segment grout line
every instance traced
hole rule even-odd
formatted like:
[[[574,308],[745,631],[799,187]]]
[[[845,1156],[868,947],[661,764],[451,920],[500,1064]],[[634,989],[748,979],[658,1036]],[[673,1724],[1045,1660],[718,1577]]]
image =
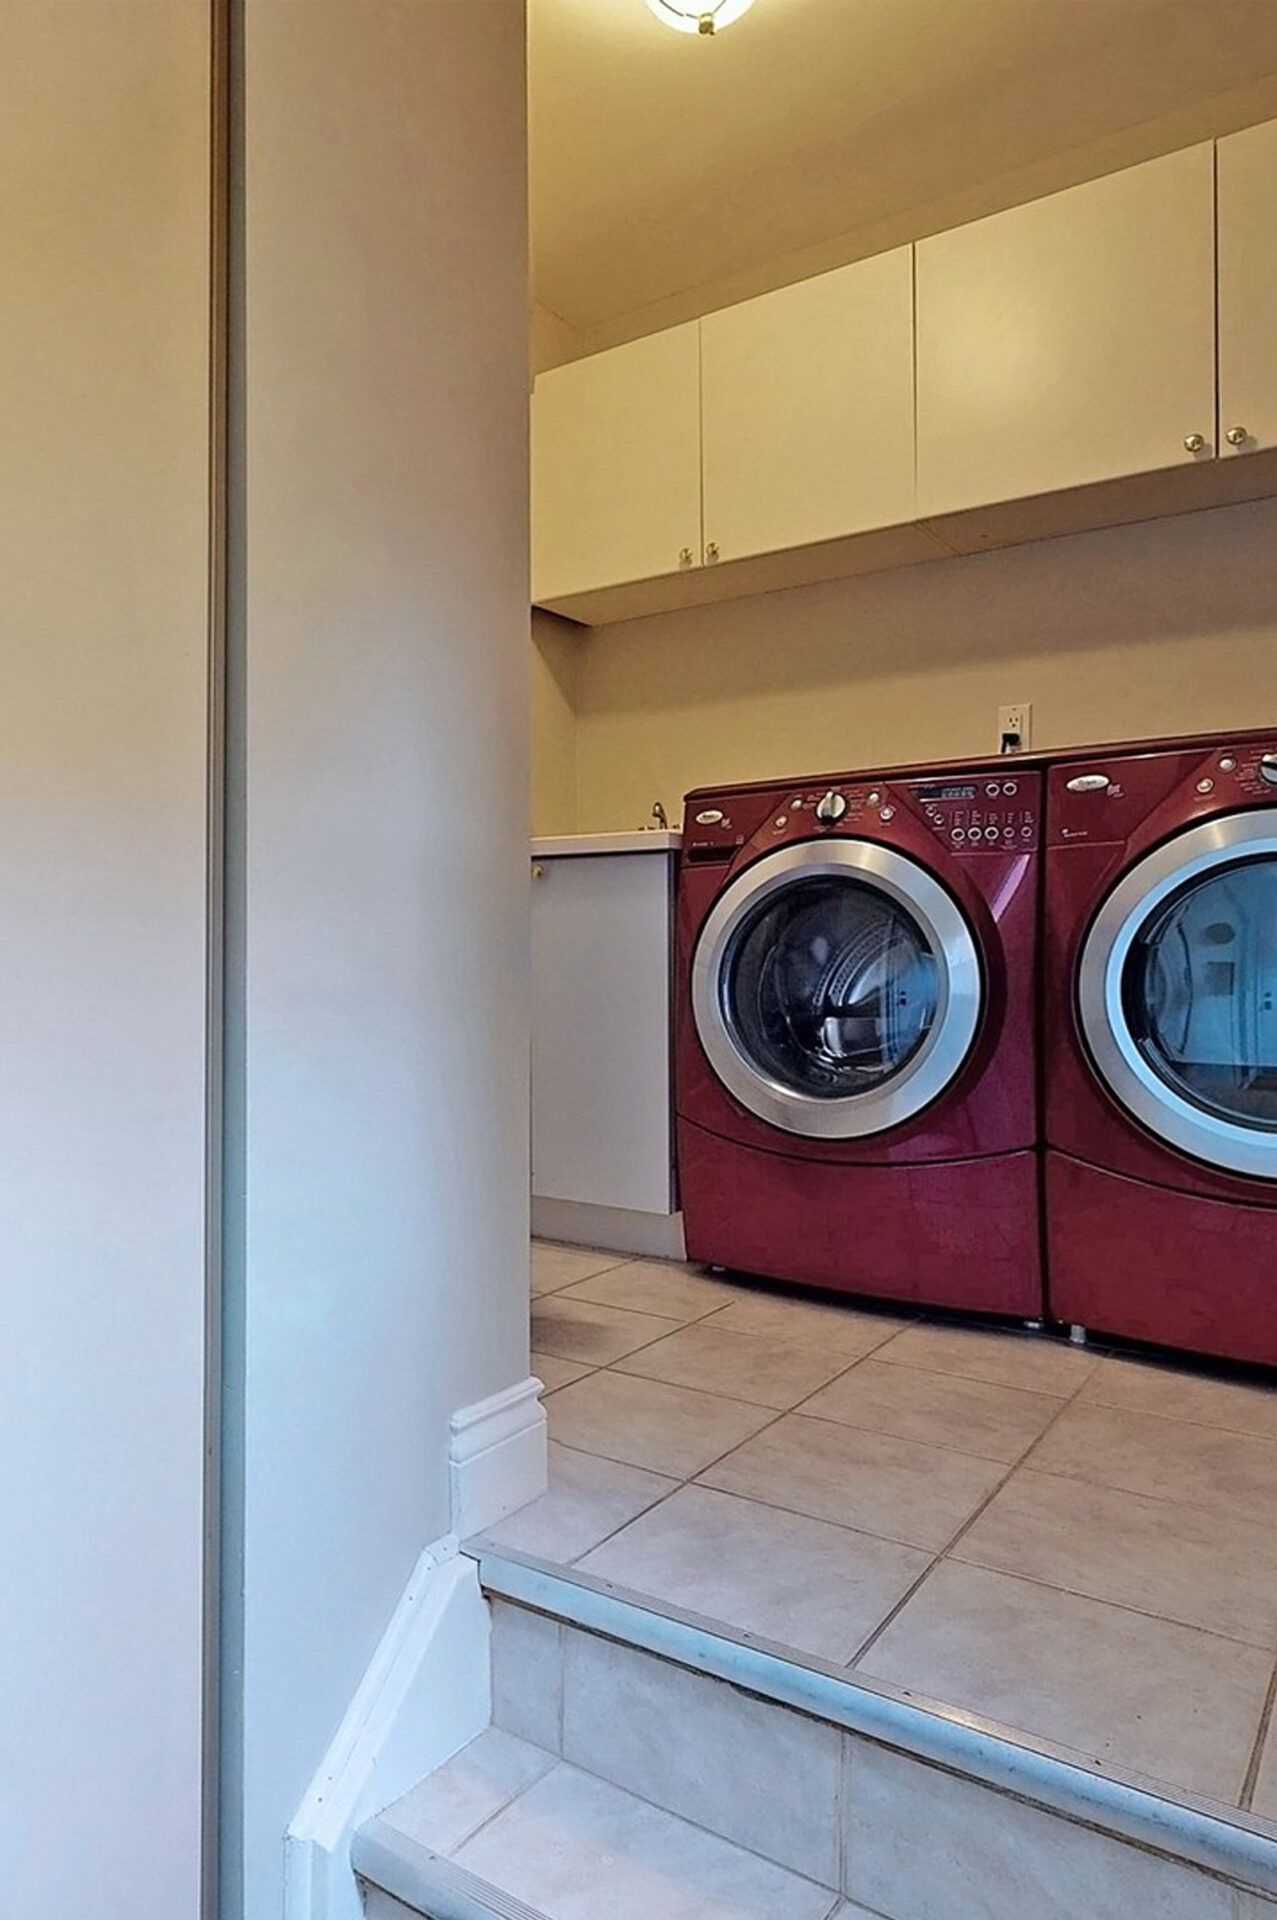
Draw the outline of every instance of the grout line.
[[[1243,1810],[1252,1811],[1253,1798],[1257,1787],[1268,1737],[1277,1727],[1277,1663],[1275,1663],[1260,1716],[1258,1730],[1243,1782],[1238,1804]]]
[[[983,1561],[959,1558],[954,1559],[955,1565],[989,1573],[1043,1590],[1079,1599],[1119,1612],[1179,1628],[1233,1646],[1244,1647],[1253,1651],[1270,1654],[1274,1651],[1270,1643],[1248,1639],[1197,1623],[1076,1588],[1016,1569],[989,1564]],[[941,1557],[952,1558],[952,1548],[946,1548]]]
[[[518,1740],[521,1745],[528,1746],[545,1755],[549,1764],[531,1779],[519,1787],[439,1856],[451,1860],[465,1846],[498,1819],[533,1786],[544,1780],[557,1764],[561,1764],[561,1755],[555,1754],[534,1742],[526,1741],[491,1722],[475,1739],[482,1739],[486,1733],[495,1731],[510,1739]],[[473,1745],[473,1740],[438,1767],[432,1769],[407,1791],[411,1793],[426,1780],[440,1774]],[[420,1838],[387,1817],[397,1803],[391,1803],[391,1807],[382,1811],[380,1817],[397,1832],[414,1839]],[[430,1841],[418,1841],[433,1852],[440,1852]]]
[[[1095,1397],[1086,1397],[1084,1404],[1104,1411],[1136,1416],[1256,1441],[1264,1446],[1277,1449],[1277,1437],[1258,1432],[1251,1428],[1227,1426],[1217,1422],[1141,1407],[1137,1407],[1101,1400]],[[1263,1388],[1246,1387],[1241,1390],[1265,1392]],[[1211,1382],[1224,1387],[1239,1383]]]
[[[888,1627],[910,1602],[925,1582],[999,1495],[1022,1465],[1030,1449],[1013,1463],[983,1501],[971,1512],[944,1546],[939,1549],[930,1564],[872,1632],[847,1663],[848,1668],[857,1667]],[[1033,1444],[1037,1445],[1063,1415],[1072,1401],[1066,1399]]]
[[[1030,1462],[1029,1455],[1036,1447],[1037,1441],[1016,1464],[1030,1472],[1036,1479],[1047,1480],[1096,1493],[1114,1496],[1125,1502],[1136,1500],[1179,1511],[1186,1509],[1216,1518],[1220,1502],[1205,1495],[1187,1497],[1178,1493],[1155,1493],[1144,1489],[1121,1486],[1111,1482],[1086,1478],[1080,1474],[1038,1466]],[[1249,1527],[1254,1523],[1250,1511],[1240,1506],[1225,1505],[1224,1511],[1229,1518]]]

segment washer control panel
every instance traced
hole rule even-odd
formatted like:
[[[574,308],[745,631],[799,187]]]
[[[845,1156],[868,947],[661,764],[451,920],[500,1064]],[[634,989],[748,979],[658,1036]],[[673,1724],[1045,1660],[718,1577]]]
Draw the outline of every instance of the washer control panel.
[[[1040,781],[1036,775],[1009,773],[996,775],[963,775],[952,779],[911,783],[910,790],[924,817],[938,837],[956,851],[1031,851],[1039,845]]]

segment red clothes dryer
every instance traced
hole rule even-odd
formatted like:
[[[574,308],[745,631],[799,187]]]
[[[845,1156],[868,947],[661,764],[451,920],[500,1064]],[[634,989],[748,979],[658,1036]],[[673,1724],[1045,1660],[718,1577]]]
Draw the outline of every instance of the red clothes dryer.
[[[678,1167],[689,1258],[756,1274],[843,1291],[1025,1317],[1042,1313],[1035,1095],[1035,978],[1041,773],[1000,764],[957,771],[910,770],[693,792],[686,802],[677,920],[675,1075]]]
[[[1277,739],[1274,734],[1076,758],[1048,772],[1044,978],[1045,1191],[1050,1305],[1062,1320],[1165,1345],[1272,1364],[1277,1360]]]

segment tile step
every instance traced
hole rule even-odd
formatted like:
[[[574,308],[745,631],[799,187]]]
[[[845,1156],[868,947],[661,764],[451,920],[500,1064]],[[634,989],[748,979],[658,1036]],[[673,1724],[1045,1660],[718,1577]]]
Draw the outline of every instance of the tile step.
[[[735,1920],[826,1920],[858,1913],[830,1886],[819,1886],[564,1761],[556,1755],[491,1728],[408,1795],[360,1828],[351,1854],[371,1920],[424,1916],[429,1920],[590,1920],[604,1912],[612,1920]]]
[[[1156,1910],[1168,1920],[1277,1920],[1277,1825],[1253,1815],[1100,1767],[1083,1754],[1037,1741],[881,1682],[848,1673],[593,1578],[512,1552],[482,1550],[479,1575],[493,1612],[494,1722],[508,1733],[803,1876],[894,1920],[960,1920],[959,1909],[934,1903],[925,1876],[942,1868],[971,1885],[1004,1882],[1004,1892],[978,1909],[988,1920],[1076,1913],[1054,1903],[1071,1876],[1096,1877],[1088,1920],[1123,1920],[1131,1910]],[[1055,1884],[1025,1888],[1016,1882],[1020,1857],[1055,1858]],[[950,1833],[949,1851],[917,1849],[916,1833],[934,1825]]]

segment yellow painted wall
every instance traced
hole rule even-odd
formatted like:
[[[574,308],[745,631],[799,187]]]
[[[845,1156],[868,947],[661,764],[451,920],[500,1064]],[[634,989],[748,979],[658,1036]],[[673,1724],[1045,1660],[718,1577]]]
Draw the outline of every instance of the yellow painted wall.
[[[575,679],[557,682],[575,706],[574,742],[568,744],[562,709],[541,700],[533,735],[537,791],[562,797],[575,771],[575,830],[638,828],[658,797],[673,818],[688,787],[718,782],[993,750],[998,703],[1030,699],[1037,747],[1277,721],[1277,501],[1266,501],[660,616],[577,634]]]

